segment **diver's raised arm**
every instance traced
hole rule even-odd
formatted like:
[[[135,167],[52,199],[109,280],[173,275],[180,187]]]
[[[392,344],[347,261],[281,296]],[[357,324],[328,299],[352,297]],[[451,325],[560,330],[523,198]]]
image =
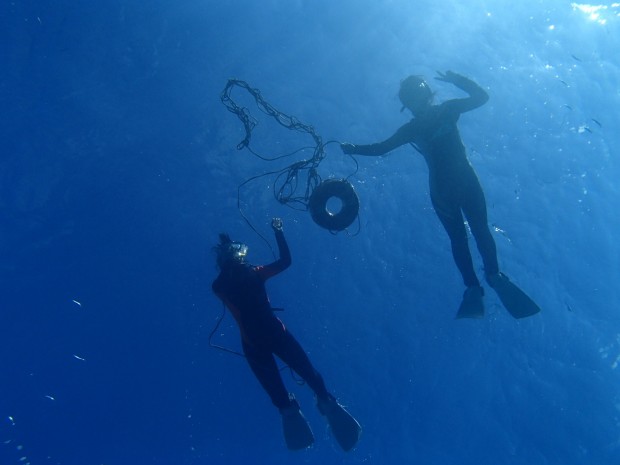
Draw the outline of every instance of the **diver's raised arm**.
[[[279,218],[272,218],[272,228],[274,231],[279,251],[279,261],[282,267],[286,268],[291,265],[292,261],[289,247],[283,233],[283,221]]]
[[[254,269],[263,280],[266,280],[283,271],[291,265],[292,261],[289,247],[283,233],[282,222],[281,218],[272,218],[272,229],[274,230],[275,236],[279,251],[279,256],[277,260],[269,264],[255,267]]]
[[[450,83],[469,94],[469,98],[463,99],[455,99],[456,102],[459,102],[461,112],[469,111],[484,104],[489,100],[489,96],[485,90],[472,80],[464,76],[451,71],[441,72],[437,71],[438,75],[435,79],[441,81]]]

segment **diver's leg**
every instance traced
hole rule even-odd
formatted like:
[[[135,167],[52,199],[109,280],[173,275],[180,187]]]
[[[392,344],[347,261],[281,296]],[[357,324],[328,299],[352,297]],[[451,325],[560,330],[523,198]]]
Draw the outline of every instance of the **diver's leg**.
[[[451,242],[451,247],[454,260],[463,278],[464,283],[466,287],[481,286],[475,272],[471,255],[468,243],[468,239],[463,217],[459,208],[455,205],[450,205],[446,202],[440,202],[436,195],[431,194],[431,198],[434,209],[449,237]]]
[[[305,380],[318,398],[326,398],[330,396],[327,390],[322,377],[318,371],[313,366],[310,361],[308,356],[299,343],[288,330],[284,330],[279,336],[274,346],[274,353]]]
[[[243,341],[243,350],[251,369],[263,388],[269,395],[273,404],[280,409],[288,407],[291,403],[288,392],[285,387],[279,372],[274,356],[269,350],[257,347]]]
[[[482,318],[484,315],[484,309],[483,298],[484,292],[474,270],[472,259],[469,249],[468,242],[467,233],[460,210],[454,211],[448,215],[445,210],[440,210],[435,206],[436,211],[450,238],[455,262],[462,275],[464,283],[466,287],[456,315],[456,319],[465,318]]]
[[[496,246],[494,239],[488,225],[488,220],[486,202],[484,194],[476,175],[472,172],[469,178],[467,189],[463,191],[462,209],[468,221],[471,230],[482,258],[486,275],[496,275],[499,271]]]
[[[354,448],[360,437],[362,428],[355,418],[327,391],[322,377],[312,365],[306,353],[291,333],[285,330],[278,339],[275,353],[303,378],[313,390],[317,397],[317,406],[321,414],[325,416],[330,426],[331,431],[334,437],[343,450],[348,451]]]
[[[282,425],[285,440],[288,448],[292,450],[299,450],[309,447],[314,441],[312,430],[301,411],[298,403],[293,395],[288,393],[284,385],[273,354],[269,349],[256,347],[244,342],[243,346],[245,354],[254,374],[271,398],[273,404],[278,408],[281,415]]]

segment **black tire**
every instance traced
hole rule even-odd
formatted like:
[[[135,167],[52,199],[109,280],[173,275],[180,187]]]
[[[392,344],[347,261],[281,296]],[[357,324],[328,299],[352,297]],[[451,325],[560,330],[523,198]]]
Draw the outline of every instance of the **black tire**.
[[[358,215],[359,209],[359,199],[352,185],[346,179],[329,179],[322,182],[314,190],[309,199],[308,208],[313,219],[318,225],[331,231],[340,231],[345,229],[352,224]],[[327,209],[327,201],[333,197],[338,198],[342,204],[340,211],[334,214]]]

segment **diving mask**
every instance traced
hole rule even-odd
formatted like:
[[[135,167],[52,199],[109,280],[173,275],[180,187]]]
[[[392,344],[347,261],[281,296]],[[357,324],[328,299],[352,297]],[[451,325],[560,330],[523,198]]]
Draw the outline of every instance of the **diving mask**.
[[[232,242],[229,246],[229,252],[232,257],[236,259],[241,259],[245,258],[248,252],[248,246],[242,243],[236,242]]]

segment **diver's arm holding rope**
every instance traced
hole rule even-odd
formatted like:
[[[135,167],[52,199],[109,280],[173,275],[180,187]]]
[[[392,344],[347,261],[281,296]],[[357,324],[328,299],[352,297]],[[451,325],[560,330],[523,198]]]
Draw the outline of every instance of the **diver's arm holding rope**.
[[[413,122],[411,121],[401,127],[389,138],[381,142],[367,145],[356,145],[349,143],[343,143],[339,145],[345,154],[354,155],[352,154],[367,156],[382,156],[395,149],[410,142],[413,129]]]

